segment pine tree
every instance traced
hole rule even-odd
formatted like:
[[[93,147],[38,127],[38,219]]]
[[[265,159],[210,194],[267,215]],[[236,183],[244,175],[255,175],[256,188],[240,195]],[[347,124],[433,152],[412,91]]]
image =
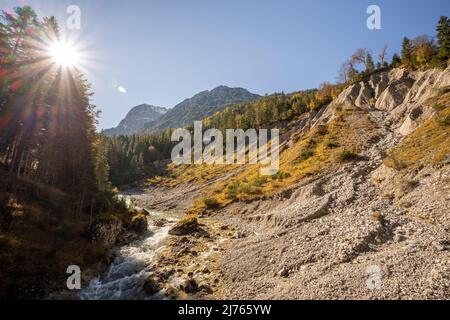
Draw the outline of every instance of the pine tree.
[[[404,37],[402,45],[401,57],[401,61],[404,66],[411,66],[411,56],[412,50],[411,41],[406,37]]]
[[[45,43],[59,40],[59,30],[55,18],[39,20],[35,12],[29,7],[15,8],[15,14],[4,13],[0,18],[0,41],[6,45],[1,48],[0,70],[5,74],[1,77],[0,122],[6,124],[0,128],[0,157],[7,168],[16,175],[24,175],[31,179],[54,186],[71,194],[79,194],[81,204],[87,196],[91,196],[96,189],[94,156],[96,135],[95,130],[95,109],[90,103],[90,89],[82,74],[77,70],[64,69],[54,64],[48,57],[48,52]]]
[[[368,52],[366,56],[365,65],[366,73],[370,73],[373,72],[374,68],[374,62],[371,54],[369,53]]]
[[[436,31],[437,31],[437,37],[439,48],[439,57],[443,59],[449,59],[450,57],[450,20],[446,16],[442,16],[439,21]]]
[[[101,191],[106,191],[110,189],[110,183],[109,179],[110,167],[108,163],[108,153],[107,144],[104,138],[100,138],[96,145],[95,160],[95,172],[97,183],[98,189]]]
[[[395,53],[392,58],[391,66],[394,68],[396,68],[400,66],[402,62],[401,58],[400,57],[397,53]]]

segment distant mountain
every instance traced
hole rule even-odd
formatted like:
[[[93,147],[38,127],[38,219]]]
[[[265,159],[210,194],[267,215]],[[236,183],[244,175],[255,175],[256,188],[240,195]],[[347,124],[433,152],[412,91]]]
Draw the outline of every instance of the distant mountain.
[[[226,86],[220,86],[210,91],[204,91],[197,94],[191,98],[183,101],[170,110],[159,119],[146,124],[144,133],[156,133],[168,128],[179,128],[193,123],[194,121],[201,120],[211,115],[229,105],[250,101],[260,98],[259,95],[251,93],[245,89],[241,88],[230,88]]]
[[[104,134],[109,136],[120,135],[130,135],[135,134],[140,132],[144,129],[146,124],[156,121],[162,117],[168,110],[168,109],[161,107],[146,104],[142,104],[131,109],[126,116],[120,123],[116,128],[104,130]]]

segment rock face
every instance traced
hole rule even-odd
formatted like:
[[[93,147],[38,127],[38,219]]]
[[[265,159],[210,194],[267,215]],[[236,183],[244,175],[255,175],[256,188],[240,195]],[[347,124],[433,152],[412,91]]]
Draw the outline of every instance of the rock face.
[[[383,122],[397,132],[403,135],[409,134],[419,126],[433,114],[433,108],[423,106],[429,98],[436,94],[436,90],[450,85],[450,72],[448,68],[443,72],[440,70],[428,70],[423,72],[417,71],[409,71],[405,69],[398,68],[387,72],[382,72],[372,75],[365,81],[353,85],[349,87],[343,92],[339,96],[333,103],[335,105],[349,105],[366,110],[372,109],[384,112],[387,115]],[[331,113],[330,108],[326,112]]]
[[[185,100],[177,105],[158,120],[147,124],[145,132],[148,133],[153,133],[161,131],[168,128],[178,128],[193,124],[194,121],[201,120],[221,110],[226,106],[254,100],[259,98],[260,96],[252,93],[242,88],[230,88],[226,86],[220,86],[210,91],[205,91],[197,94],[191,98]]]
[[[138,239],[147,229],[148,225],[146,216],[140,212],[131,217],[131,221],[124,226],[123,222],[121,220],[112,218],[106,221],[100,221],[92,226],[89,233],[91,241],[101,243],[107,247],[111,247],[117,244],[131,243],[130,242]]]
[[[112,247],[116,242],[119,235],[123,230],[123,226],[121,220],[112,219],[108,221],[103,221],[93,225],[90,231],[90,237],[93,242],[101,243],[107,247]]]
[[[108,129],[103,132],[104,134],[109,136],[120,135],[132,135],[140,132],[145,126],[147,124],[151,122],[156,121],[168,111],[166,108],[144,104],[135,107],[129,111],[129,112],[116,128]]]

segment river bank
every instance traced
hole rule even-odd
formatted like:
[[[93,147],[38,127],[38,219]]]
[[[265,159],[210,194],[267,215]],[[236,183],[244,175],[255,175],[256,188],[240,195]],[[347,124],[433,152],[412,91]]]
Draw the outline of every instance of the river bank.
[[[164,202],[163,206],[155,205],[148,206],[165,194],[164,190],[128,190],[122,194],[127,198],[127,202],[146,209],[148,226],[147,231],[143,233],[139,239],[115,248],[111,250],[114,257],[113,262],[98,276],[93,276],[77,296],[69,295],[69,298],[77,298],[87,300],[99,300],[174,299],[205,299],[218,298],[220,294],[220,285],[221,279],[220,264],[222,253],[226,250],[230,238],[235,235],[235,231],[227,225],[206,217],[198,217],[198,226],[194,232],[181,236],[173,236],[168,233],[182,217],[187,208],[181,206],[167,212],[167,206],[170,202]]]

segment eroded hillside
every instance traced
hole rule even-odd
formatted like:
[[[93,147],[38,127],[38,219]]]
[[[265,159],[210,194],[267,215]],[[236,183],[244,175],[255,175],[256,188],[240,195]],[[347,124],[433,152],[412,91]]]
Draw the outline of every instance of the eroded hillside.
[[[313,110],[290,122],[282,140],[280,173],[271,177],[261,177],[254,166],[207,166],[171,167],[170,177],[154,179],[147,193],[137,198],[149,208],[196,213],[207,226],[219,222],[232,226],[224,251],[212,274],[202,281],[213,281],[215,276],[221,279],[212,295],[216,297],[260,299],[273,298],[286,299],[383,298],[450,298],[450,256],[449,142],[450,70],[409,71],[399,68],[377,73],[362,81],[349,86],[329,105],[319,110]],[[190,250],[176,259],[180,265],[190,257]],[[380,276],[381,286],[369,281],[374,272]]]

